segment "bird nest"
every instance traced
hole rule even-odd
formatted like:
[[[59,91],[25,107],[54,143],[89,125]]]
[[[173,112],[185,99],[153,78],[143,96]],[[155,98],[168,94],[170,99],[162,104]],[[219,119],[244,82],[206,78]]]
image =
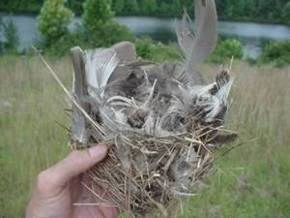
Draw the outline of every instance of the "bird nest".
[[[173,200],[196,195],[191,191],[209,174],[214,162],[215,153],[223,144],[231,142],[236,138],[236,134],[223,130],[224,118],[227,111],[227,100],[233,80],[230,77],[228,70],[223,70],[218,73],[214,82],[209,84],[205,84],[196,69],[197,64],[204,60],[213,49],[216,42],[216,13],[214,1],[210,0],[196,2],[196,20],[198,32],[194,35],[189,27],[191,22],[185,13],[183,20],[177,27],[177,34],[180,47],[184,54],[184,61],[177,63],[169,63],[157,64],[136,58],[134,45],[128,42],[124,42],[107,49],[98,49],[85,52],[78,48],[72,49],[73,62],[75,70],[73,92],[72,137],[72,144],[78,148],[87,147],[95,143],[102,143],[109,146],[109,152],[107,158],[87,173],[89,178],[84,185],[93,195],[96,202],[111,205],[128,212],[132,215],[144,217],[156,209],[167,215],[166,208]]]

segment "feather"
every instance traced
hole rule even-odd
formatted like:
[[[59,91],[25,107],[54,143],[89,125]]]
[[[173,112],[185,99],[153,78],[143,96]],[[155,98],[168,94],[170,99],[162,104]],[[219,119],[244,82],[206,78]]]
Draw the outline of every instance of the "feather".
[[[228,144],[231,143],[236,140],[237,136],[238,137],[237,133],[226,133],[226,132],[224,133],[220,131],[207,143],[212,144],[213,144],[215,148],[216,147],[224,144]]]
[[[86,118],[77,131],[77,139],[85,144],[98,143],[104,143],[109,145],[108,156],[101,166],[89,171],[90,185],[105,190],[108,186],[113,187],[113,195],[104,193],[104,201],[111,201],[121,210],[130,210],[133,214],[142,217],[147,216],[147,212],[157,207],[164,211],[163,204],[167,207],[175,195],[191,195],[190,190],[195,187],[197,182],[202,182],[212,167],[215,155],[211,150],[218,149],[219,145],[234,140],[235,134],[224,134],[223,126],[228,104],[227,100],[233,81],[226,70],[219,73],[211,84],[200,83],[199,73],[195,68],[199,62],[204,60],[214,47],[216,39],[216,18],[215,3],[211,0],[196,0],[196,34],[191,29],[192,23],[185,11],[181,25],[177,29],[178,40],[186,58],[186,62],[178,63],[148,64],[136,59],[133,44],[122,43],[107,49],[92,50],[85,53],[80,53],[83,60],[83,79],[75,77],[74,92],[77,102],[73,108],[73,112],[80,110],[80,114]],[[74,120],[73,125],[79,125],[78,120]],[[66,93],[71,96],[66,89]]]
[[[176,26],[176,33],[178,42],[180,47],[185,55],[185,57],[189,57],[191,54],[192,47],[195,41],[195,37],[194,35],[192,22],[187,12],[188,11],[184,11],[183,17],[181,23],[177,25]]]
[[[232,86],[234,80],[232,79],[230,79],[228,83],[227,83],[219,89],[219,90],[216,95],[219,100],[224,104],[226,104],[227,100],[228,97]]]
[[[89,93],[93,96],[103,98],[104,94],[104,90],[106,86],[108,83],[110,77],[116,68],[119,62],[115,51],[111,49],[106,49],[102,50],[98,49],[96,50],[91,50],[86,52],[85,55],[85,62],[86,76],[88,85]]]
[[[227,83],[222,86],[215,95],[211,96],[211,103],[209,104],[210,109],[209,112],[206,117],[206,122],[211,122],[215,120],[215,119],[219,119],[219,115],[222,114],[223,117],[223,115],[227,109],[227,100],[233,83],[233,79],[230,79]]]
[[[190,67],[205,60],[208,56],[214,49],[216,45],[217,39],[217,17],[216,8],[214,0],[197,0],[195,2],[196,22],[195,20],[196,26],[196,36],[194,44],[193,44],[191,56],[189,62],[189,67]]]
[[[222,102],[215,96],[212,96],[209,102],[208,103],[208,107],[207,105],[206,109],[208,113],[207,113],[205,121],[208,122],[213,122],[215,118],[220,112],[222,110],[223,106]]]
[[[85,76],[83,57],[83,51],[78,47],[74,47],[76,48],[71,49],[73,64],[74,68],[73,81],[73,94],[77,99],[79,101],[81,100],[82,96],[87,95]],[[71,130],[72,134],[72,140],[79,143],[86,144],[88,141],[88,133],[86,129],[87,121],[82,113],[74,108],[72,115],[72,126]],[[85,108],[85,104],[81,102],[79,102],[80,105]]]
[[[203,62],[214,49],[216,45],[217,39],[217,17],[216,8],[214,0],[195,0],[195,22],[196,30],[193,34],[192,27],[192,23],[188,15],[185,10],[181,24],[177,25],[176,30],[179,45],[181,49],[185,55],[185,73],[187,74],[187,78],[191,84],[199,84],[201,81],[200,74],[193,68],[199,63]]]

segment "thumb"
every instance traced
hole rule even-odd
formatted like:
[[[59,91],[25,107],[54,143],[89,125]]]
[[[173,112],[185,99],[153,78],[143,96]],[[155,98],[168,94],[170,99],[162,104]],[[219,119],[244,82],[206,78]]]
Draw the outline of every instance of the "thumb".
[[[84,172],[88,170],[96,164],[105,158],[108,148],[104,145],[97,145],[86,150],[78,151],[74,151],[69,154],[66,158],[58,163],[52,167],[44,171],[39,175],[44,174],[46,179],[47,179],[46,184],[50,190],[59,188],[67,184],[70,180]]]

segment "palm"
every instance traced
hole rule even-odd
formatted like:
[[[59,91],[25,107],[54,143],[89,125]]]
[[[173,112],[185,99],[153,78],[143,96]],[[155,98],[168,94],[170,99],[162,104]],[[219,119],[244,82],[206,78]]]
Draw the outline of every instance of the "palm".
[[[116,213],[114,208],[108,208],[100,207],[94,206],[96,207],[86,206],[81,206],[83,207],[79,207],[75,208],[74,212],[73,213],[73,218],[82,218],[86,217],[91,218],[105,218],[116,217]]]
[[[74,204],[72,209],[73,213],[72,217],[75,218],[81,218],[85,217],[90,218],[113,218],[117,217],[118,213],[118,211],[116,208],[108,206],[95,206],[93,203],[92,194],[88,192],[88,190],[82,185],[81,184],[79,180],[78,179],[74,181],[73,181],[71,185],[70,190],[72,190],[72,193],[70,193],[72,197],[72,203]],[[101,196],[101,193],[97,193],[100,194]]]
[[[96,145],[98,146],[93,146],[87,150],[73,151],[64,159],[53,166],[43,171],[38,175],[36,184],[33,190],[33,193],[26,210],[26,218],[39,217],[47,218],[51,217],[58,218],[116,218],[118,215],[118,209],[114,207],[102,204],[102,205],[91,204],[96,202],[94,197],[80,182],[85,182],[85,178],[80,175],[88,170],[104,159],[107,153],[107,147],[104,145]],[[96,194],[102,196],[102,192],[94,190]]]

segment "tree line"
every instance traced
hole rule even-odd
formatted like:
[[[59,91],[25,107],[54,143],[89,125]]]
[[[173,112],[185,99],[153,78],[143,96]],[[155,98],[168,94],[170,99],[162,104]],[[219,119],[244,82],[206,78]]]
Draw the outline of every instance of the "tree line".
[[[286,23],[290,24],[290,0],[216,0],[219,17],[226,20],[247,20],[275,23],[274,22]],[[145,16],[180,17],[185,7],[192,16],[193,14],[193,0],[106,0],[110,3],[113,10],[117,16],[126,16],[130,15]],[[0,0],[0,11],[17,13],[22,12],[38,13],[43,3],[43,0]],[[66,4],[70,8],[77,14],[82,14],[84,0],[67,0]]]

